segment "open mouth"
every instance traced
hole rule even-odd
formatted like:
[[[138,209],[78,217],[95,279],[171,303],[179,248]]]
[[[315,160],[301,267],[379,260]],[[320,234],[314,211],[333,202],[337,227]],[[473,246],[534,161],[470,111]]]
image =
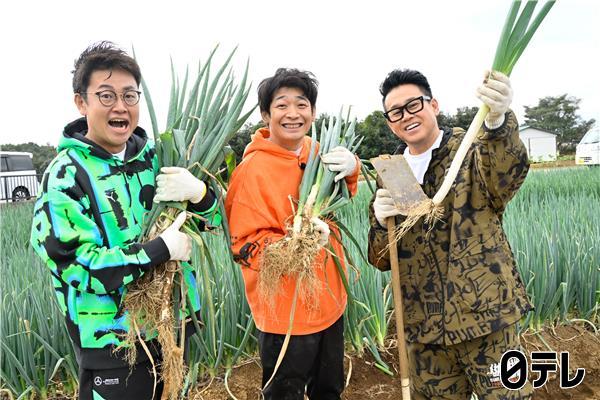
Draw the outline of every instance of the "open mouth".
[[[405,127],[406,132],[407,131],[410,131],[418,127],[419,125],[420,127],[420,123],[415,123],[417,122],[413,123]]]
[[[111,127],[119,129],[125,129],[129,126],[129,122],[127,120],[121,119],[110,119],[108,123]]]
[[[297,129],[299,128],[304,124],[300,123],[286,123],[281,125],[287,129]]]

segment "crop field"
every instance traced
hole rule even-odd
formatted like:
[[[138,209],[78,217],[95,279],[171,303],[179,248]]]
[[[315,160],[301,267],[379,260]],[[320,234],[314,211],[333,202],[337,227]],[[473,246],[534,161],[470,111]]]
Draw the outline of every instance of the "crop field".
[[[504,225],[528,293],[535,307],[522,322],[522,328],[530,333],[558,322],[579,321],[596,331],[600,325],[600,168],[581,167],[531,171],[523,187],[504,214]],[[28,243],[33,203],[1,205],[1,254],[2,278],[0,282],[0,358],[0,398],[51,398],[59,395],[73,396],[77,387],[77,365],[62,316],[55,301],[49,271],[34,254]],[[223,236],[207,234],[205,242],[209,252],[197,252],[198,282],[202,296],[204,329],[193,338],[186,386],[191,388],[214,377],[229,373],[232,367],[247,359],[255,357],[257,348],[254,325],[244,297],[244,288],[239,267],[232,261]],[[377,271],[364,260],[367,245],[369,189],[364,182],[357,196],[350,205],[339,212],[340,219],[353,232],[357,242],[346,242],[354,267],[349,269],[351,297],[345,316],[345,330],[348,353],[373,359],[372,370],[395,375],[394,369],[381,355],[389,344],[392,303],[389,274]]]

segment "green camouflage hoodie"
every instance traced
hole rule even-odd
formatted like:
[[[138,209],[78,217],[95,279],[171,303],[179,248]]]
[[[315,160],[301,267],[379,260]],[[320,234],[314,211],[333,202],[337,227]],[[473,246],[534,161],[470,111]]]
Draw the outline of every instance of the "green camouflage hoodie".
[[[158,166],[152,141],[148,141],[144,130],[137,127],[127,144],[124,162],[85,138],[87,123],[82,117],[66,126],[58,147],[59,153],[46,170],[42,182],[42,190],[35,205],[31,236],[31,245],[49,268],[60,308],[65,316],[68,331],[75,346],[76,354],[81,367],[100,369],[123,365],[122,354],[112,352],[129,328],[125,314],[120,307],[127,285],[152,267],[169,260],[169,251],[161,237],[145,243],[139,243],[144,216],[151,209]],[[193,211],[209,218],[209,223],[220,223],[220,216],[214,194],[210,190],[203,200]],[[184,277],[188,286],[194,312],[200,309],[195,274],[190,264],[184,263]],[[138,352],[141,361],[146,358],[145,351]],[[153,342],[152,351],[157,351]]]
[[[443,203],[443,217],[435,223],[428,239],[425,234],[431,228],[421,219],[397,244],[403,300],[406,338],[411,342],[452,345],[494,332],[519,320],[531,307],[518,272],[512,252],[502,227],[502,215],[509,200],[514,196],[526,177],[529,166],[527,152],[519,137],[517,121],[513,113],[509,112],[503,125],[494,131],[482,130],[468,152],[456,180]],[[433,150],[431,162],[425,174],[422,187],[426,195],[432,198],[439,188],[465,133],[461,128],[444,131],[440,148]],[[382,271],[390,268],[387,231],[377,223],[371,202],[370,212],[369,261]],[[400,224],[405,217],[398,216],[395,223]],[[406,144],[396,152],[402,154]]]

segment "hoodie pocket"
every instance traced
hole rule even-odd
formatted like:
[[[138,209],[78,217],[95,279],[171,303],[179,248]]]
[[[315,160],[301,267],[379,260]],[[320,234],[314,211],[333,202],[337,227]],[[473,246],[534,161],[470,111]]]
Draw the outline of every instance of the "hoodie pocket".
[[[107,294],[103,295],[99,295],[86,292],[79,292],[77,303],[78,324],[80,335],[81,344],[83,348],[102,348],[109,344],[115,344],[119,343],[119,335],[123,335],[127,332],[126,321],[126,316],[117,317],[117,305],[113,296]]]

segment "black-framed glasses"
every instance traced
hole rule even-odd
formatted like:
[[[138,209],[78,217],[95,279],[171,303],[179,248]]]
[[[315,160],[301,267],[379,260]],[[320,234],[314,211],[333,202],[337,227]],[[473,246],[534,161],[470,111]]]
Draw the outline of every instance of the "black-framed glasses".
[[[399,121],[403,118],[404,114],[404,110],[410,114],[415,114],[423,109],[424,105],[424,101],[430,101],[432,97],[426,96],[421,96],[411,100],[404,105],[400,107],[394,108],[384,113],[385,118],[392,123]]]
[[[108,107],[113,106],[117,101],[117,96],[120,95],[124,103],[129,106],[133,106],[138,104],[141,95],[141,91],[133,90],[127,90],[120,94],[118,94],[112,90],[109,89],[96,92],[82,92],[79,94],[93,94],[97,96],[101,104]]]

